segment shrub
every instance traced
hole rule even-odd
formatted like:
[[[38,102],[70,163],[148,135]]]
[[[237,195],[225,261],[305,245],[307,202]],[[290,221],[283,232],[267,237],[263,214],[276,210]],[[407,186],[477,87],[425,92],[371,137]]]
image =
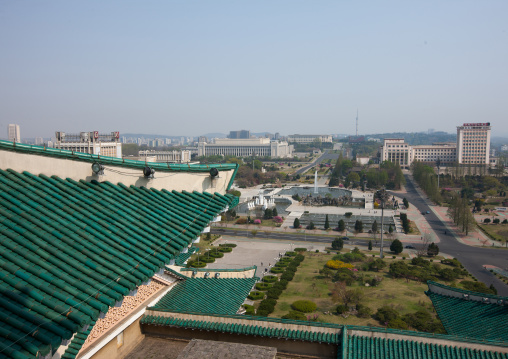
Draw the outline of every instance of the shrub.
[[[259,219],[255,219],[254,222],[254,224],[261,224],[261,220]]]
[[[305,313],[309,313],[317,310],[317,306],[314,302],[307,300],[299,300],[291,304],[291,307],[295,310]]]
[[[246,312],[245,314],[248,315],[253,315],[255,314],[255,310],[254,306],[246,304],[244,304],[243,307],[245,308]]]
[[[207,254],[206,256],[202,255],[204,256],[199,256],[199,260],[200,262],[211,263],[215,262],[215,257],[214,259],[211,255],[209,258]]]
[[[310,230],[314,230],[315,228],[315,226],[312,220],[309,224],[310,225],[307,225],[306,229]]]
[[[367,318],[371,316],[372,314],[372,310],[368,307],[364,305],[360,304],[357,304],[356,306],[357,312],[357,316],[361,318]]]
[[[348,311],[348,307],[347,306],[343,304],[339,304],[336,309],[336,310],[338,314],[342,314]]]
[[[460,283],[465,289],[476,292],[488,294],[494,294],[494,291],[493,291],[483,283],[481,282],[477,282],[476,277],[475,279],[474,277],[475,281],[469,281],[465,280]]]
[[[286,281],[290,281],[294,278],[294,274],[296,273],[292,272],[289,272],[287,271],[283,273],[280,278],[286,280]]]
[[[188,267],[199,268],[204,268],[207,264],[207,263],[200,261],[198,264],[198,261],[188,262]]]
[[[280,267],[272,267],[270,270],[271,273],[278,274],[284,272],[284,269]]]
[[[233,248],[237,247],[237,244],[231,243],[226,243],[222,244],[219,244],[219,247],[228,247]]]
[[[301,312],[297,311],[290,311],[289,313],[281,317],[282,319],[301,320],[307,320],[306,316]]]
[[[273,219],[275,223],[282,223],[283,221],[282,217],[278,216],[274,216]]]
[[[294,251],[287,251],[285,254],[285,256],[292,257],[296,256],[298,254]]]
[[[397,319],[399,316],[398,312],[392,308],[388,306],[383,306],[376,311],[375,318],[380,321],[379,322],[383,324],[391,321],[392,320]]]
[[[232,248],[230,247],[221,247],[217,250],[221,251],[219,252],[228,253],[232,252]]]
[[[280,261],[276,263],[275,266],[276,267],[283,268],[288,266],[289,264],[289,262],[285,261]]]
[[[267,292],[267,298],[269,298],[278,299],[281,294],[282,294],[282,290],[278,288],[269,288]]]
[[[265,294],[264,292],[254,291],[249,293],[248,298],[252,300],[259,300],[264,298]]]
[[[220,251],[214,252],[216,251],[210,251],[209,256],[215,258],[222,258],[224,255],[224,253]]]
[[[295,218],[293,225],[294,228],[300,228],[301,225],[299,219],[297,218]]]
[[[268,283],[256,283],[255,286],[256,289],[260,291],[265,291],[269,289],[272,285]]]
[[[403,248],[403,246],[400,240],[396,239],[394,240],[393,240],[390,246],[390,250],[396,254],[398,254],[402,252]]]
[[[344,245],[344,242],[342,238],[336,238],[332,243],[332,249],[337,250],[342,250]]]
[[[491,219],[489,218],[485,218],[483,222],[486,223],[490,223],[491,221]]]
[[[493,224],[499,224],[500,223],[500,219],[499,218],[495,218],[493,221]]]
[[[247,218],[243,217],[238,218],[235,222],[237,224],[247,224],[248,222]]]
[[[275,299],[265,299],[260,302],[260,304],[258,308],[257,314],[260,315],[266,316],[272,313],[277,302]]]
[[[263,282],[268,283],[272,283],[277,281],[278,279],[278,277],[273,275],[267,275],[263,277]]]
[[[273,284],[272,288],[277,288],[283,290],[285,290],[287,288],[288,282],[287,280],[281,279],[281,280]]]
[[[432,243],[429,244],[427,250],[427,255],[430,256],[435,256],[439,254],[439,246],[432,242]]]
[[[351,268],[355,267],[353,265],[349,263],[345,263],[341,261],[337,260],[328,260],[326,264],[327,267],[332,269],[347,268]]]
[[[297,252],[303,252],[307,251],[307,248],[295,248],[294,251]]]

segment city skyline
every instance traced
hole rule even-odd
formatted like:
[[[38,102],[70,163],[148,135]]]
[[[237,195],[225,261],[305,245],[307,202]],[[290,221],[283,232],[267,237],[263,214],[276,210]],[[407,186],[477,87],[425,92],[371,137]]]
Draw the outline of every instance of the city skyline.
[[[508,25],[504,18],[508,4],[502,1],[479,2],[408,4],[404,2],[344,4],[329,1],[311,2],[203,3],[151,2],[140,4],[113,2],[106,4],[76,3],[50,1],[43,3],[4,3],[0,13],[0,44],[4,54],[0,61],[0,129],[11,123],[19,124],[25,138],[50,137],[58,130],[73,132],[91,130],[188,136],[246,128],[253,132],[269,131],[288,135],[298,133],[355,133],[355,117],[359,110],[359,134],[394,132],[424,132],[431,128],[453,134],[457,125],[470,122],[491,122],[496,129],[496,136],[508,136],[507,114],[508,72],[505,65],[508,59]]]

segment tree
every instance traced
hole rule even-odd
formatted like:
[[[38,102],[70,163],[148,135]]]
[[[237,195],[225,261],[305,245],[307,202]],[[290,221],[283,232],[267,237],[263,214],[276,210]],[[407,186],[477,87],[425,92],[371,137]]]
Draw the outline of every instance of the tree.
[[[430,243],[427,249],[427,255],[430,256],[435,256],[439,254],[439,248],[434,242]]]
[[[403,199],[403,203],[406,209],[410,208],[409,207],[409,203],[408,200],[404,197]]]
[[[343,221],[342,219],[338,221],[338,230],[339,232],[343,232],[345,229],[345,224],[344,219]]]
[[[343,249],[344,242],[343,239],[338,237],[334,241],[333,239],[332,245],[332,249],[336,250],[340,250],[339,251]]]
[[[307,227],[308,230],[313,230],[315,229],[315,225],[314,225],[313,221],[310,221],[309,225]]]
[[[398,254],[402,252],[403,250],[403,246],[400,240],[396,239],[394,240],[393,240],[390,246],[390,250],[396,254]]]
[[[325,230],[329,229],[330,227],[328,215],[327,213],[326,215],[324,227]]]
[[[264,215],[264,219],[271,219],[273,217],[273,213],[272,209],[266,208],[268,209],[265,209]]]
[[[363,225],[362,221],[358,220],[356,220],[355,225],[355,231],[360,233],[363,232]]]
[[[372,245],[373,247],[372,242],[372,240],[369,240],[368,246],[368,250],[371,251],[372,249]]]
[[[275,206],[272,211],[272,213],[273,217],[278,216],[277,208]]]
[[[378,227],[377,220],[375,220],[372,225],[371,229],[373,233],[377,233],[378,229]]]
[[[394,230],[393,231],[393,227],[391,223],[389,226],[388,232],[391,234],[392,234]]]
[[[293,225],[294,228],[296,229],[300,228],[301,225],[299,219],[297,218],[295,218]]]

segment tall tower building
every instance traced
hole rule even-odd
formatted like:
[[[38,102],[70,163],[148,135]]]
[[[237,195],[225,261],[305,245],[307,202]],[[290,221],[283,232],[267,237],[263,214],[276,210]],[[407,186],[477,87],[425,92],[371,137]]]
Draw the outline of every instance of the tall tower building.
[[[21,142],[20,137],[20,129],[19,125],[15,124],[8,124],[8,140],[14,142]]]
[[[490,148],[491,128],[490,123],[465,123],[461,126],[457,126],[457,162],[460,164],[483,165],[489,165],[490,161]]]

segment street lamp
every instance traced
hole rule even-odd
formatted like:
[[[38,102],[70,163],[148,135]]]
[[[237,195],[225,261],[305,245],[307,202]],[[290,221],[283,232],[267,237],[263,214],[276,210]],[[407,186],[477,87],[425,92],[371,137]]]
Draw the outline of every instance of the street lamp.
[[[437,170],[437,178],[438,176],[437,185],[437,186],[439,190],[439,186],[440,172],[440,166],[441,162],[439,157],[436,162]]]
[[[389,196],[385,189],[384,188],[376,192],[376,198],[380,199],[381,205],[382,214],[381,223],[381,238],[380,257],[382,260],[383,256],[383,244],[384,224],[384,210],[385,202],[388,200]]]

